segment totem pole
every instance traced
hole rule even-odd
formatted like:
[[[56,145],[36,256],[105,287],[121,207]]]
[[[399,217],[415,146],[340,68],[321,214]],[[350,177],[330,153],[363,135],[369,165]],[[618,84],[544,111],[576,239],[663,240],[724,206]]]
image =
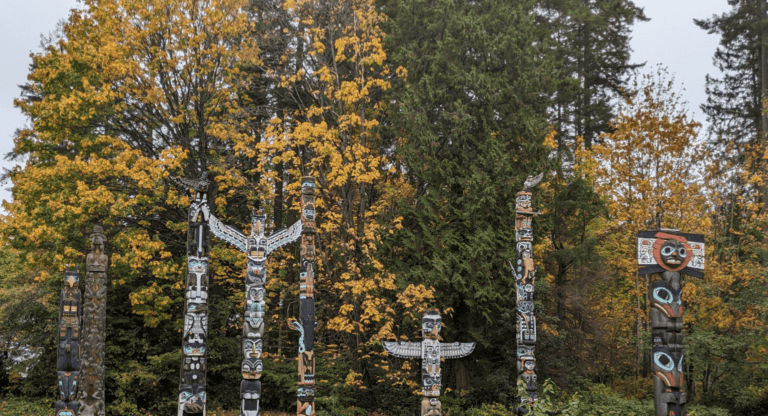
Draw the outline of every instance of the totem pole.
[[[104,375],[106,316],[107,267],[108,257],[105,253],[105,245],[107,241],[101,226],[94,226],[93,231],[89,238],[91,245],[91,251],[86,258],[85,292],[83,302],[83,332],[81,348],[81,384],[78,398],[80,416],[105,416]]]
[[[300,332],[299,343],[297,405],[297,415],[311,416],[315,414],[314,398],[315,374],[315,360],[313,347],[314,333],[317,323],[315,319],[314,284],[315,235],[316,231],[315,218],[315,181],[313,177],[302,177],[301,209],[301,221],[302,225],[300,283],[300,311],[298,320],[288,319],[289,327]]]
[[[536,372],[535,348],[536,338],[536,321],[534,313],[534,303],[533,299],[535,278],[536,271],[534,266],[532,241],[533,241],[532,219],[541,213],[532,210],[532,193],[529,191],[543,179],[543,172],[535,177],[529,176],[524,183],[524,189],[516,194],[516,262],[510,265],[515,275],[517,298],[517,370],[519,379],[522,379],[526,386],[526,396],[520,398],[522,404],[533,406],[538,396],[536,383],[537,379]]]
[[[181,375],[178,405],[178,416],[201,413],[205,416],[207,411],[206,402],[206,353],[209,270],[209,250],[210,242],[208,220],[210,213],[207,194],[208,188],[207,172],[204,172],[200,180],[195,181],[179,178],[171,178],[177,183],[191,192],[192,202],[189,209],[188,220],[187,265],[182,354]]]
[[[74,271],[70,271],[68,264],[66,268],[64,286],[61,293],[59,321],[59,338],[57,368],[57,375],[60,398],[55,404],[55,416],[78,416],[79,404],[76,400],[78,381],[80,374],[80,346],[79,342],[81,318],[81,293],[79,289],[79,267]]]
[[[439,332],[441,328],[441,317],[437,311],[428,311],[423,315],[422,328],[422,335],[423,339],[422,343],[412,342],[382,342],[385,351],[393,356],[403,358],[422,358],[422,389],[424,397],[422,401],[421,416],[441,416],[441,403],[439,399],[441,388],[441,359],[456,359],[468,356],[474,349],[476,343],[443,343],[439,341]]]
[[[705,254],[704,235],[680,233],[676,230],[662,229],[657,231],[642,231],[638,233],[638,257],[639,273],[645,275],[649,281],[648,296],[651,304],[650,313],[652,333],[652,362],[651,367],[653,375],[655,412],[656,416],[683,416],[687,414],[687,401],[683,373],[683,333],[682,274],[700,278],[704,278]]]
[[[259,416],[259,403],[262,388],[260,379],[262,375],[263,365],[261,358],[263,346],[266,289],[265,288],[267,272],[266,267],[267,256],[273,251],[280,247],[296,241],[301,236],[302,222],[298,221],[287,229],[282,229],[266,237],[265,232],[267,215],[257,215],[254,209],[251,224],[251,233],[247,237],[239,231],[222,223],[212,215],[209,218],[211,232],[217,237],[233,245],[246,254],[247,262],[245,289],[245,304],[242,347],[244,356],[241,366],[242,379],[241,384],[241,416]]]

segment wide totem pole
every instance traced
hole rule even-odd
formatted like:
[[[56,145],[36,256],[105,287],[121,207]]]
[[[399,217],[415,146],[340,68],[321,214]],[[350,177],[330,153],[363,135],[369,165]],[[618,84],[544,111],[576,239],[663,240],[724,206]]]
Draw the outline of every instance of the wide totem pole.
[[[298,320],[289,319],[288,323],[291,328],[300,332],[299,342],[297,404],[297,415],[311,416],[315,414],[314,398],[315,394],[315,361],[313,345],[314,333],[317,323],[315,319],[314,285],[315,255],[315,236],[316,232],[315,215],[315,181],[313,177],[302,177],[301,209],[301,221],[302,225],[301,236],[300,297],[299,303],[300,311]]]
[[[533,406],[538,398],[535,351],[536,337],[536,321],[534,313],[534,303],[533,299],[536,269],[534,265],[532,244],[533,240],[532,219],[541,213],[532,210],[532,194],[529,190],[535,186],[543,179],[543,172],[535,177],[529,176],[524,183],[524,189],[516,194],[516,221],[515,225],[516,245],[516,260],[514,264],[509,263],[515,275],[517,298],[517,365],[518,377],[526,384],[526,396],[520,398],[522,404]]]
[[[263,365],[261,358],[263,347],[263,338],[265,327],[265,301],[266,291],[265,287],[267,274],[266,265],[267,257],[272,251],[297,240],[301,236],[302,222],[298,221],[289,228],[284,228],[269,235],[265,235],[267,215],[257,215],[254,209],[251,222],[251,233],[247,237],[239,231],[222,223],[211,214],[209,220],[211,231],[215,236],[233,245],[246,254],[247,262],[245,289],[245,304],[242,347],[244,356],[241,366],[242,379],[241,384],[241,416],[258,416],[262,388],[260,379],[262,375]]]
[[[80,351],[81,293],[79,289],[79,267],[74,271],[70,271],[67,264],[64,284],[61,294],[59,320],[59,337],[57,364],[57,378],[60,395],[59,399],[55,404],[55,416],[78,416],[79,406],[76,398],[81,365],[79,355]]]
[[[208,186],[207,173],[203,173],[202,178],[196,181],[179,178],[173,178],[178,184],[191,192],[192,202],[189,209],[188,218],[187,265],[182,354],[181,373],[178,407],[178,416],[201,413],[206,416],[206,349],[208,306],[209,263],[209,251],[210,241],[208,221],[210,214],[208,202]]]
[[[83,321],[81,351],[81,385],[79,389],[79,416],[105,416],[104,375],[106,319],[107,263],[109,259],[105,252],[105,246],[107,239],[100,226],[94,226],[93,231],[89,238],[91,245],[91,250],[86,259],[85,292],[83,302]]]
[[[439,333],[441,329],[441,317],[437,311],[428,311],[423,315],[422,326],[422,335],[423,339],[422,343],[412,342],[382,342],[385,351],[393,356],[403,358],[422,358],[422,385],[423,397],[421,411],[421,416],[440,416],[442,410],[439,398],[441,391],[441,359],[456,359],[468,356],[474,349],[476,343],[443,343],[439,341]]]
[[[641,231],[638,235],[638,257],[639,273],[645,275],[649,283],[648,294],[651,303],[650,314],[652,333],[652,360],[651,367],[653,375],[655,411],[656,416],[683,416],[687,414],[687,401],[683,373],[683,336],[682,275],[704,278],[705,254],[704,235],[680,233],[676,230],[662,229],[655,231]]]

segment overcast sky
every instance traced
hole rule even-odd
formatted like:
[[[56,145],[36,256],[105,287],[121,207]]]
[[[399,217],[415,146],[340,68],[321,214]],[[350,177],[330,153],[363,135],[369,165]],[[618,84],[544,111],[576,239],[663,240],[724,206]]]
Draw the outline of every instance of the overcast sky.
[[[699,122],[706,122],[698,106],[706,100],[704,84],[706,74],[718,75],[712,64],[712,57],[719,40],[717,35],[708,35],[693,24],[693,18],[704,18],[730,10],[726,0],[635,0],[635,4],[645,8],[645,13],[652,21],[637,23],[633,29],[632,49],[632,61],[638,63],[647,62],[647,68],[660,64],[667,67],[675,76],[678,88],[686,88],[682,95],[689,103],[689,109]],[[70,9],[77,6],[76,0],[0,0],[1,11],[0,16],[0,64],[0,154],[4,155],[13,148],[13,132],[28,122],[12,104],[19,92],[17,85],[25,83],[30,62],[29,53],[39,51],[40,35],[49,33],[54,30],[58,21],[66,18]],[[11,183],[0,184],[0,200],[12,198],[10,192],[5,190]],[[10,168],[12,164],[2,159],[0,166]]]

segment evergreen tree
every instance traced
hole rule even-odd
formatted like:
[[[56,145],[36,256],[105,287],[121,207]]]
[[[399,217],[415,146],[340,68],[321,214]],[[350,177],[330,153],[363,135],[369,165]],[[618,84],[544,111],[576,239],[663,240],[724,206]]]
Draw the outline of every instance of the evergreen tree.
[[[547,131],[546,116],[550,81],[554,79],[553,60],[546,54],[549,44],[546,29],[537,25],[534,2],[418,0],[382,2],[391,19],[386,40],[395,66],[404,77],[393,89],[390,134],[396,145],[397,160],[415,191],[413,199],[402,206],[403,226],[385,253],[387,261],[404,281],[424,283],[436,289],[436,306],[445,312],[449,339],[475,340],[482,341],[476,353],[482,362],[472,370],[491,372],[502,371],[499,377],[515,379],[516,372],[489,364],[514,355],[514,338],[499,331],[511,311],[513,332],[515,295],[513,275],[504,261],[515,257],[514,224],[515,196],[526,177],[548,169],[550,149],[543,144]],[[457,360],[456,384],[459,389],[466,388],[465,362]],[[515,381],[508,382],[510,397],[514,396]]]
[[[576,137],[584,137],[584,146],[589,149],[601,134],[610,131],[609,122],[615,114],[615,100],[621,97],[622,90],[627,87],[629,72],[644,64],[630,64],[630,28],[637,21],[647,21],[642,8],[636,6],[633,1],[617,0],[544,0],[542,4],[541,16],[550,24],[556,47],[552,52],[557,60],[561,77],[557,78],[558,86],[552,109],[553,124],[557,130],[559,145],[574,145]]]

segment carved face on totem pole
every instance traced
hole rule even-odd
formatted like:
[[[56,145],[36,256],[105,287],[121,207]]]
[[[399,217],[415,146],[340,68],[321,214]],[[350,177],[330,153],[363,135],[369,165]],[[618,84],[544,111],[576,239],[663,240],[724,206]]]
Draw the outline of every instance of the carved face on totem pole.
[[[705,248],[703,235],[680,233],[675,230],[663,230],[661,231],[641,231],[638,235],[638,263],[640,267],[639,274],[661,273],[666,271],[679,273],[702,278],[705,264]]]
[[[259,339],[245,339],[243,342],[243,352],[245,358],[260,358],[262,353],[262,345],[263,347],[262,339],[258,338]]]
[[[683,352],[672,352],[669,348],[661,346],[652,347],[652,372],[661,379],[666,387],[680,389],[684,387],[683,370],[682,364],[683,362]]]
[[[424,398],[422,401],[422,408],[421,415],[430,416],[441,416],[441,403],[439,399],[435,398]]]
[[[243,379],[255,380],[260,378],[262,374],[263,370],[263,364],[261,359],[253,357],[249,357],[244,359],[241,364],[241,371]]]
[[[651,303],[651,307],[663,313],[667,318],[674,319],[681,318],[683,310],[681,299],[682,293],[682,287],[675,289],[665,282],[663,281],[650,282]]]
[[[424,339],[439,340],[439,333],[441,329],[441,317],[437,311],[428,311],[423,315],[422,328],[422,335]]]
[[[76,400],[75,396],[77,391],[78,380],[80,373],[79,371],[66,372],[62,371],[58,371],[57,374],[58,382],[58,386],[60,393],[60,401],[68,402]]]
[[[76,401],[71,401],[67,402],[61,401],[57,401],[55,404],[55,416],[78,416],[79,407],[79,403]]]
[[[259,402],[262,388],[260,380],[250,380],[246,379],[241,381],[241,412],[242,416],[259,416]]]
[[[258,262],[249,257],[247,264],[246,279],[246,285],[256,285],[261,286],[265,285],[266,277],[266,270],[264,266],[264,262]]]
[[[179,403],[179,411],[185,410],[189,413],[198,413],[202,412],[205,405],[205,400],[206,394],[204,385],[196,383],[189,384],[180,384]]]

